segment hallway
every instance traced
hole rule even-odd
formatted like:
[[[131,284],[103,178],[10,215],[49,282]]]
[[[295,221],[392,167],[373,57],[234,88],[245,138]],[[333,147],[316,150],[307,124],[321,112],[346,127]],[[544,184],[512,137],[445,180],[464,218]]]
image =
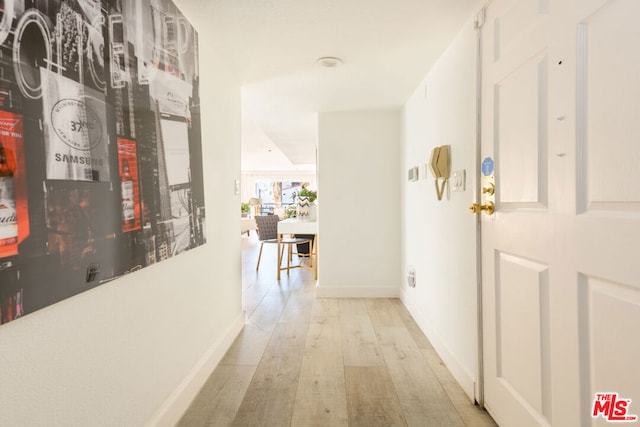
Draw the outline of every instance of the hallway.
[[[265,245],[259,272],[255,271],[259,242],[253,231],[249,237],[243,234],[243,306],[248,318],[247,324],[178,424],[185,427],[234,425],[244,426],[494,426],[494,422],[486,412],[472,405],[400,301],[395,299],[314,299],[316,283],[310,271],[296,269],[278,283],[275,268],[275,245]]]

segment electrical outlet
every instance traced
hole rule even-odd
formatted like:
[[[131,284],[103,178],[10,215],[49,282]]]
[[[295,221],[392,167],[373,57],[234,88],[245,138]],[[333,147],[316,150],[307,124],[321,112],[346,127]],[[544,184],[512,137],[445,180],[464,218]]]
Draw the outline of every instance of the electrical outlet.
[[[412,266],[408,266],[407,269],[407,283],[409,287],[414,288],[415,288],[416,284],[416,275],[415,268]]]

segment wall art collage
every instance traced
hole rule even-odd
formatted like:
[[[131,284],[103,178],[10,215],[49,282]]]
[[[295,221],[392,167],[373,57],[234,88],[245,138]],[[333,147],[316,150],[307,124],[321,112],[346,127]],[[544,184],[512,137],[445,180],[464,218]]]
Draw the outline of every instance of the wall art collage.
[[[5,0],[0,17],[0,325],[205,243],[205,215],[199,97],[198,40],[196,31],[170,0]]]

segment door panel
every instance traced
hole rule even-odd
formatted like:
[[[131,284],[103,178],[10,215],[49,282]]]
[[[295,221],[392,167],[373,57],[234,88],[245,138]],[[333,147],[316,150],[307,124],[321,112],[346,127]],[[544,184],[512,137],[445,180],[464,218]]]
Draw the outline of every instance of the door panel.
[[[543,52],[528,60],[496,84],[494,89],[495,133],[495,157],[501,169],[495,180],[501,190],[497,199],[498,204],[502,209],[518,207],[542,208],[547,206],[547,169],[546,165],[547,125],[547,74],[548,66],[547,53]]]
[[[547,350],[549,345],[548,316],[548,266],[505,253],[498,253],[496,259],[498,263],[496,267],[496,331],[497,357],[496,375],[506,388],[533,411],[542,414],[548,413],[548,395],[543,396],[543,389],[548,391],[549,381],[549,367]],[[517,353],[522,357],[510,357]]]
[[[578,82],[579,96],[582,101],[578,124],[581,128],[579,144],[585,152],[579,165],[584,176],[580,190],[584,201],[583,210],[637,211],[640,207],[640,168],[637,163],[640,153],[640,122],[637,118],[640,110],[640,62],[637,55],[628,54],[639,48],[640,28],[637,24],[637,16],[628,12],[638,5],[636,0],[618,0],[609,2],[582,21],[578,26],[578,72],[581,77]]]
[[[582,384],[581,409],[588,414],[592,407],[595,393],[605,391],[615,391],[623,398],[631,398],[637,403],[640,392],[638,381],[637,366],[640,359],[640,348],[637,344],[638,325],[640,324],[640,290],[635,286],[628,286],[592,277],[580,275],[580,333],[581,356],[580,364]],[[602,418],[595,422],[586,415],[584,425],[607,425]],[[633,415],[640,414],[638,403],[631,406]],[[630,371],[630,367],[635,367],[636,371]],[[612,358],[612,349],[616,350]]]

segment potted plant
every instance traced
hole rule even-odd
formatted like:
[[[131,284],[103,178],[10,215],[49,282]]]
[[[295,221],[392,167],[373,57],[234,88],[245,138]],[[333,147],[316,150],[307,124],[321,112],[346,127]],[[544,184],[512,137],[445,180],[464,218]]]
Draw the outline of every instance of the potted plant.
[[[305,183],[300,191],[297,195],[296,199],[297,213],[297,217],[303,220],[307,219],[313,221],[317,220],[317,206],[315,205],[315,201],[317,198],[317,191],[311,190],[307,187],[309,185]]]
[[[241,217],[247,217],[249,213],[250,209],[250,204],[246,202],[242,202],[241,205]]]
[[[317,198],[317,191],[314,191],[307,188],[307,184],[304,184],[298,195],[298,198],[307,198],[310,203],[314,203]]]

